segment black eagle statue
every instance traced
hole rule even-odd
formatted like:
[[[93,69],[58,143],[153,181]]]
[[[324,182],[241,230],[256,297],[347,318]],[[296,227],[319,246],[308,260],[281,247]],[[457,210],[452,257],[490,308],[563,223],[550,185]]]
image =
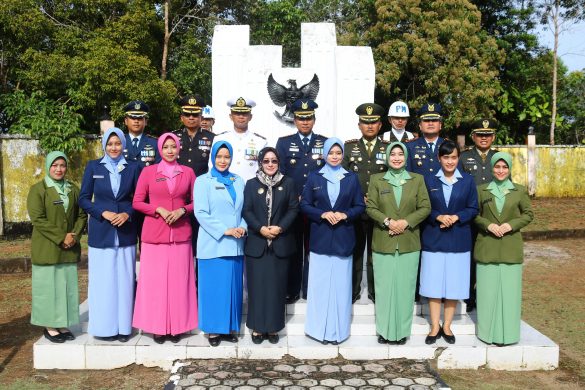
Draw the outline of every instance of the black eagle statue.
[[[294,116],[291,110],[292,104],[298,99],[307,99],[316,100],[319,90],[319,78],[315,73],[311,81],[299,88],[298,89],[296,79],[288,79],[289,88],[287,88],[275,81],[272,73],[268,76],[267,89],[270,97],[274,104],[281,107],[285,105],[285,110],[283,114],[281,114],[276,111],[274,113],[278,118],[287,122],[294,122]]]

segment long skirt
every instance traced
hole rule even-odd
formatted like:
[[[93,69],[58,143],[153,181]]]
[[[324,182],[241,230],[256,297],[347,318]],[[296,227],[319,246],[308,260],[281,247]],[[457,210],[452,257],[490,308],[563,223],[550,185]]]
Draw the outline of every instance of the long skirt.
[[[420,285],[419,294],[429,298],[444,298],[454,300],[460,300],[469,298],[470,268],[470,252],[457,253],[441,252],[433,252],[423,251],[421,257]]]
[[[375,305],[375,316],[377,333],[387,340],[394,341],[410,336],[411,332],[413,315],[413,306],[416,284],[420,251],[399,254],[397,250],[394,254],[373,253],[374,281],[376,298]]]
[[[257,258],[246,256],[245,261],[248,286],[248,296],[247,327],[255,331],[262,333],[274,333],[284,328],[285,324],[285,311],[289,258],[278,258],[270,247],[262,257]]]
[[[134,300],[134,282],[136,255],[136,247],[134,245],[123,247],[97,248],[88,247],[88,290],[89,318],[88,333],[94,336],[103,337],[115,336],[119,334],[128,335],[132,333],[132,315]]]
[[[309,273],[306,320],[305,325],[305,333],[315,339],[341,342],[348,338],[350,333],[352,300],[352,256],[344,257],[329,256],[310,252],[309,263]]]
[[[487,343],[510,344],[519,342],[520,338],[522,290],[522,264],[508,264],[504,263],[488,264],[478,264],[476,269],[477,281],[477,302],[478,338]]]
[[[242,313],[242,300],[244,256],[229,256],[225,257],[198,260],[199,300],[199,329],[208,334],[228,334],[233,331],[239,333]]]
[[[191,331],[197,327],[197,295],[196,291],[192,247],[191,241],[164,244],[142,243],[141,252],[141,260],[133,322],[134,327],[158,335],[176,335]]]
[[[46,265],[32,265],[32,299],[31,324],[40,326],[57,328],[70,326],[79,323],[79,303],[78,284],[77,263],[64,263],[66,264]]]

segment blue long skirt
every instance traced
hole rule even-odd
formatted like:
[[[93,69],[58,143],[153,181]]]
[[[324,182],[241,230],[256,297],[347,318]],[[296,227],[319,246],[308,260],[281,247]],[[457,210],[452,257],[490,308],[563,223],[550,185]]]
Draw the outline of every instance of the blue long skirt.
[[[198,312],[199,328],[204,332],[210,334],[227,334],[232,331],[239,332],[242,312],[243,268],[244,256],[231,256],[219,258],[198,259]]]
[[[132,333],[132,319],[134,300],[134,292],[136,249],[135,246],[98,248],[88,247],[88,290],[89,318],[88,333],[94,336],[103,337],[115,336],[119,334],[128,335]]]
[[[348,338],[350,334],[352,299],[352,256],[340,257],[318,254],[311,252],[309,259],[309,272],[307,306],[305,329],[306,334],[320,341],[324,340],[341,342]]]

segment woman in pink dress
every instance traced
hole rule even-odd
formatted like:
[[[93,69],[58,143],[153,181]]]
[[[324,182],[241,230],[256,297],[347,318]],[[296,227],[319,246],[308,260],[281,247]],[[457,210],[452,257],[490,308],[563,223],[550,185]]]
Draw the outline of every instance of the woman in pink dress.
[[[191,239],[192,231],[189,216],[193,211],[193,200],[192,191],[195,180],[193,169],[176,163],[180,148],[179,138],[171,133],[165,133],[158,140],[158,149],[162,157],[161,162],[144,168],[139,178],[133,201],[133,208],[145,214],[141,238],[140,268],[133,321],[133,326],[153,334],[154,341],[160,344],[164,343],[167,338],[174,343],[178,342],[182,334],[197,327],[197,302],[192,244]]]

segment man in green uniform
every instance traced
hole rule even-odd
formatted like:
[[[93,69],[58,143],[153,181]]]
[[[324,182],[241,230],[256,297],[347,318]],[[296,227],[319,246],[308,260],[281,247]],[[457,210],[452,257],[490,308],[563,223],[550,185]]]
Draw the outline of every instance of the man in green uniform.
[[[385,111],[383,107],[374,103],[364,103],[357,107],[355,111],[359,118],[358,126],[362,134],[362,138],[345,142],[344,155],[342,165],[347,170],[357,173],[366,201],[370,175],[388,170],[385,161],[385,150],[389,143],[377,136],[382,126],[381,118]],[[372,254],[371,245],[372,241],[373,223],[365,212],[355,223],[356,243],[353,256],[352,301],[356,301],[360,298],[364,253],[367,244],[367,278],[368,298],[375,302]]]
[[[490,148],[495,140],[495,133],[497,126],[496,120],[484,118],[473,122],[471,128],[471,137],[475,145],[462,151],[459,163],[459,169],[463,170],[473,176],[477,186],[492,181],[492,169],[490,163],[491,158],[498,150]],[[476,276],[476,266],[474,261],[471,261],[470,282],[470,290],[469,299],[466,300],[468,313],[476,307],[476,296],[475,292]],[[474,231],[474,237],[478,234]]]

